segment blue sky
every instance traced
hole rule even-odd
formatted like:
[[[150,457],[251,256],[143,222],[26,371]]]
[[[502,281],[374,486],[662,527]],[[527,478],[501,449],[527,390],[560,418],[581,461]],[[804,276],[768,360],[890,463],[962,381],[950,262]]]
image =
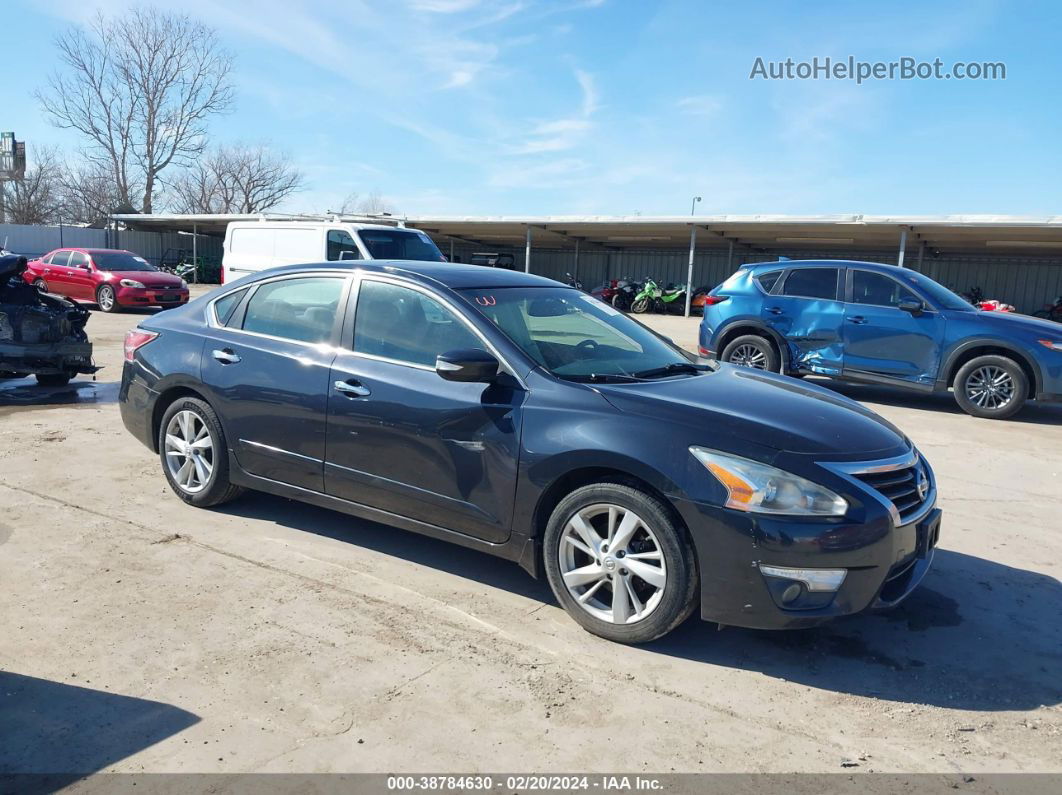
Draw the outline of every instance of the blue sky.
[[[180,9],[213,25],[236,58],[237,108],[211,125],[216,140],[262,142],[291,155],[307,176],[308,189],[285,205],[294,212],[336,208],[347,193],[379,191],[400,211],[416,214],[688,214],[692,195],[703,196],[697,213],[1057,213],[1062,172],[1062,106],[1060,95],[1062,4],[1055,2],[743,2],[600,0],[409,0],[294,2],[289,0],[181,0]],[[115,0],[20,0],[6,9],[5,39],[15,59],[0,109],[0,128],[15,129],[20,139],[74,150],[77,140],[47,124],[31,94],[55,65],[47,56],[54,35],[96,12],[118,13],[129,4]],[[1008,71],[1004,81],[750,81],[753,61],[851,56],[863,60],[1004,61]]]

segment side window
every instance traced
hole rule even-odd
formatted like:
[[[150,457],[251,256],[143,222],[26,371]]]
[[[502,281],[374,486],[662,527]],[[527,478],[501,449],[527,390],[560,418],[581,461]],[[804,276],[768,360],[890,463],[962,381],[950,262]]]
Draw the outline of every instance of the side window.
[[[69,263],[69,267],[87,268],[88,264],[88,256],[82,252],[70,252]]]
[[[358,260],[362,259],[360,252],[355,242],[350,234],[342,230],[329,230],[327,234],[327,251],[326,255],[328,261],[347,260]]]
[[[905,301],[921,301],[917,296],[894,279],[879,273],[854,269],[852,283],[852,303],[894,307]]]
[[[776,283],[782,274],[782,270],[777,270],[761,274],[755,277],[755,280],[764,292],[769,293]]]
[[[449,308],[421,292],[397,285],[364,279],[361,284],[355,317],[353,348],[355,352],[382,357],[412,364],[434,367],[436,356],[451,350],[463,348],[483,348],[483,343]]]
[[[50,264],[58,266],[67,266],[69,261],[70,253],[69,251],[60,251],[53,254],[50,260]]]
[[[837,290],[838,268],[801,268],[791,271],[786,279],[783,290],[783,295],[835,300],[837,297]]]
[[[344,283],[344,278],[326,277],[308,277],[282,280],[261,285],[250,299],[244,314],[243,330],[299,341],[313,343],[324,342],[330,339]]]
[[[248,289],[244,288],[230,293],[216,300],[213,305],[213,309],[217,323],[221,325],[227,325],[233,314]]]

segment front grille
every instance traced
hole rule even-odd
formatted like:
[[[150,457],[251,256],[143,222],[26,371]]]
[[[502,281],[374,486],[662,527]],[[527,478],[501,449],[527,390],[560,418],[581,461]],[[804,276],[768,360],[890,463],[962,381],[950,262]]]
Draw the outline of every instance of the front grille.
[[[902,523],[915,515],[922,506],[929,491],[928,475],[922,463],[919,459],[913,466],[879,472],[858,473],[854,476],[886,497],[895,507]],[[924,483],[923,494],[919,493],[919,482]]]

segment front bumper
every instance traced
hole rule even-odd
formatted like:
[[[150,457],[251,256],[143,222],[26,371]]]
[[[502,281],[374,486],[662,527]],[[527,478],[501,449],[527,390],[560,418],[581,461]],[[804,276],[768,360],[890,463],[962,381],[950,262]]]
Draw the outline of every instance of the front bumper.
[[[810,627],[837,617],[898,605],[916,588],[929,569],[939,534],[941,511],[931,503],[916,521],[897,527],[889,516],[881,517],[866,524],[821,521],[785,520],[747,514],[709,504],[680,499],[672,501],[690,530],[698,555],[701,591],[701,618],[722,624],[760,629],[780,629]],[[789,609],[781,606],[771,580],[760,571],[759,564],[786,568],[846,569],[844,581],[828,603],[818,607]]]
[[[188,302],[190,293],[187,289],[165,289],[126,287],[117,287],[116,292],[116,302],[123,307],[144,306],[179,306]]]
[[[91,374],[100,369],[92,363],[92,343],[86,342],[33,343],[0,342],[0,370],[40,374],[57,374],[68,373]]]

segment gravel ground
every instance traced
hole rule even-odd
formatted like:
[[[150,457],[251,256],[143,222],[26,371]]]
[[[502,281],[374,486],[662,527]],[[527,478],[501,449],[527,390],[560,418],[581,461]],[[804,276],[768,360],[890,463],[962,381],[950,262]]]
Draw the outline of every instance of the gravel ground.
[[[250,495],[215,512],[191,509],[169,494],[157,459],[123,430],[116,407],[122,336],[142,315],[94,313],[89,325],[103,369],[96,380],[43,390],[29,380],[0,382],[0,523],[0,722],[5,724],[0,771],[303,772],[346,771],[957,772],[1062,771],[1062,591],[1058,578],[1062,557],[1062,408],[1033,406],[1006,423],[977,420],[960,413],[948,397],[915,396],[873,387],[837,386],[899,424],[928,455],[938,474],[945,517],[936,565],[919,591],[891,615],[854,617],[817,630],[780,633],[725,629],[692,620],[665,640],[639,649],[612,645],[583,632],[558,608],[547,587],[507,562],[411,534],[265,495]],[[649,319],[685,346],[695,342],[695,323],[678,318]]]

